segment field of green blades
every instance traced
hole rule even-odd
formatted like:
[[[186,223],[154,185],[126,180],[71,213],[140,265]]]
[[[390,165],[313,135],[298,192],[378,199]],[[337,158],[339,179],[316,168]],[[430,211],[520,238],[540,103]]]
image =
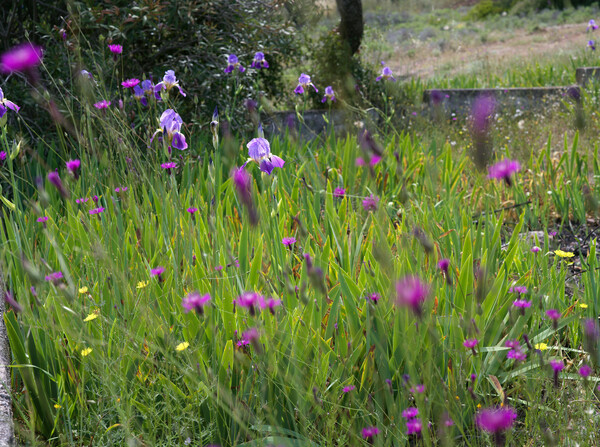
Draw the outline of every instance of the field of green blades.
[[[14,185],[12,198],[3,197],[1,257],[11,308],[4,316],[13,356],[12,383],[17,435],[27,445],[234,445],[238,446],[453,445],[593,445],[598,443],[598,330],[595,316],[600,312],[595,227],[586,226],[599,191],[594,181],[600,173],[596,148],[577,148],[577,140],[567,141],[561,158],[552,157],[549,148],[519,160],[521,168],[498,178],[477,170],[463,147],[402,134],[384,136],[368,147],[354,137],[328,136],[308,143],[267,135],[271,153],[286,161],[267,175],[262,164],[247,162],[249,138],[188,139],[188,150],[169,153],[165,142],[154,141],[143,154],[132,148],[156,128],[161,109],[149,109],[134,129],[125,125],[120,110],[85,107],[80,122],[79,168],[51,158],[30,166],[38,186],[21,183],[12,170],[19,148],[3,126],[4,174]],[[496,152],[494,161],[515,159],[506,149]],[[45,165],[62,167],[48,177]],[[561,244],[576,241],[576,250]]]

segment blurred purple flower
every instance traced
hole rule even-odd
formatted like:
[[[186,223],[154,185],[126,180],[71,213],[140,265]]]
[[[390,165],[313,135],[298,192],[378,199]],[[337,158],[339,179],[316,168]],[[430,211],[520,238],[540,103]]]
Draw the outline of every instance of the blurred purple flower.
[[[352,385],[351,385],[343,388],[343,393],[348,393],[356,389],[356,386]]]
[[[80,198],[76,199],[76,203],[79,204],[85,203],[90,200],[88,199],[90,198],[86,197],[84,198]]]
[[[134,94],[134,98],[140,102],[143,106],[147,106],[148,102],[145,96],[145,92],[143,88],[138,85],[137,85],[133,87]]]
[[[475,339],[465,339],[465,342],[464,340],[463,345],[465,348],[472,349],[478,344],[478,339],[474,338]]]
[[[373,438],[379,433],[379,429],[374,426],[370,426],[372,427],[367,427],[362,429],[362,437],[368,442],[373,442]]]
[[[497,433],[511,428],[517,415],[516,411],[510,407],[506,406],[501,408],[488,408],[480,411],[475,418],[476,425],[481,429],[487,432],[493,433]]]
[[[306,73],[302,73],[298,79],[298,84],[294,91],[294,93],[298,94],[302,94],[305,93],[305,89],[308,89],[309,86],[312,86],[316,93],[318,90],[314,84],[312,83],[311,78],[310,76],[305,74]]]
[[[252,63],[251,64],[251,68],[259,69],[264,68],[269,68],[269,65],[265,58],[264,53],[259,51],[260,52],[256,52]]]
[[[594,40],[589,40],[587,44],[587,47],[591,49],[591,50],[595,50],[596,49],[595,42]]]
[[[76,180],[79,178],[79,169],[81,164],[80,160],[76,159],[74,160],[70,160],[66,162],[66,167],[69,172],[73,175]]]
[[[59,280],[63,278],[63,275],[61,271],[57,271],[57,272],[50,273],[49,275],[45,276],[45,280],[50,282],[50,281],[55,283],[59,281]]]
[[[367,300],[372,302],[373,304],[377,304],[380,299],[380,295],[379,294],[374,292],[375,293],[368,294],[366,297]]]
[[[280,168],[284,167],[285,161],[276,155],[271,154],[269,141],[264,138],[253,138],[247,145],[249,156],[252,160],[256,161],[259,165],[259,169],[269,175],[270,175],[275,167]]]
[[[324,97],[323,97],[321,102],[324,103],[329,99],[330,100],[334,102],[336,102],[335,92],[334,91],[332,87],[333,86],[328,86],[325,88],[325,92]]]
[[[186,309],[185,312],[195,311],[201,315],[203,314],[205,305],[211,300],[210,294],[201,295],[196,291],[191,293],[182,299],[182,306]]]
[[[588,365],[585,364],[581,366],[578,372],[583,378],[586,378],[590,376],[593,371],[591,367]]]
[[[537,253],[541,251],[541,248],[537,246],[533,246],[530,251],[533,253]]]
[[[4,296],[6,303],[7,303],[12,307],[15,312],[15,313],[19,313],[23,311],[23,306],[20,305],[14,298],[11,292],[10,291],[6,291]]]
[[[0,72],[9,73],[17,71],[22,72],[35,67],[41,63],[43,55],[42,48],[32,43],[26,42],[12,48],[0,56]]]
[[[298,241],[293,237],[286,237],[282,239],[282,244],[288,247],[289,247]]]
[[[105,208],[103,207],[97,207],[99,208],[91,209],[89,210],[89,214],[92,215],[99,214],[103,212],[104,212]]]
[[[420,434],[422,430],[422,423],[420,419],[416,418],[406,421],[407,433],[407,435],[415,434],[416,435]]]
[[[370,196],[363,199],[362,204],[365,211],[376,211],[378,207],[379,199],[380,198],[372,194]]]
[[[520,295],[521,294],[526,294],[527,292],[527,287],[525,286],[513,286],[509,288],[509,293],[515,293]]]
[[[231,54],[229,55],[228,56],[228,65],[225,69],[224,71],[226,74],[231,73],[235,69],[237,68],[242,74],[245,70],[245,69],[240,63],[237,56],[235,54]]]
[[[36,221],[40,223],[44,223],[48,221],[49,220],[48,216],[44,216],[37,218],[37,220]]]
[[[586,31],[593,31],[597,29],[598,29],[598,25],[596,24],[594,19],[591,19],[588,23],[588,25],[586,29]]]
[[[526,354],[521,351],[520,348],[510,350],[507,354],[507,358],[509,359],[513,359],[516,361],[525,361],[526,359]]]
[[[48,175],[47,177],[49,182],[54,185],[59,192],[62,197],[66,199],[69,195],[60,178],[58,173],[54,171],[51,171]]]
[[[512,181],[511,176],[516,172],[520,171],[521,167],[518,161],[514,161],[505,159],[492,166],[488,167],[488,178],[502,179],[506,182],[508,186],[512,186]]]
[[[334,192],[333,193],[333,197],[342,198],[344,197],[346,193],[346,189],[337,187],[339,188],[335,188]]]
[[[402,411],[402,417],[406,419],[410,419],[414,418],[418,416],[419,412],[418,408],[414,407],[409,407]]]
[[[416,276],[407,276],[400,280],[396,284],[396,295],[397,293],[396,303],[401,306],[406,307],[410,307],[415,314],[420,317],[422,313],[422,303],[425,301],[429,294],[429,287],[425,284]]]
[[[96,103],[94,103],[94,107],[100,110],[108,108],[111,104],[111,102],[106,100],[103,100]]]
[[[450,260],[446,258],[442,258],[438,263],[437,266],[440,270],[446,274],[448,273],[449,266],[450,264]]]
[[[251,225],[256,225],[258,222],[258,216],[252,200],[251,187],[251,177],[243,168],[234,168],[232,175],[232,180],[238,196],[243,206],[247,209]]]

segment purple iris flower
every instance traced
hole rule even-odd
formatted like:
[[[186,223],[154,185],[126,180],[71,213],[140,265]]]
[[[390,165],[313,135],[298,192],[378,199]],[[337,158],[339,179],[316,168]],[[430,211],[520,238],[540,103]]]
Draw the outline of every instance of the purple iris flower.
[[[181,88],[173,70],[166,71],[162,81],[157,84],[154,88],[156,93],[160,92],[163,89],[169,90],[174,87],[178,88],[180,94],[185,97],[186,94]]]
[[[166,134],[168,140],[172,147],[181,150],[185,150],[188,146],[185,139],[185,136],[180,132],[183,122],[180,116],[172,109],[167,109],[162,114],[160,118],[160,128],[152,135],[151,142],[157,134],[161,132]]]
[[[330,100],[334,102],[336,102],[336,99],[334,91],[332,87],[333,86],[327,86],[325,89],[325,94],[321,102],[324,103],[329,99]]]
[[[147,79],[142,81],[141,86],[145,94],[150,95],[154,93],[154,86],[151,80]]]
[[[252,63],[251,64],[251,68],[259,69],[264,68],[269,68],[269,65],[265,58],[264,53],[259,51],[260,52],[256,52]]]
[[[230,73],[237,68],[242,74],[245,70],[245,69],[240,63],[237,56],[235,54],[232,54],[228,55],[228,65],[226,69],[224,71],[226,74]]]
[[[280,168],[284,167],[285,161],[276,155],[271,154],[269,142],[264,138],[254,138],[247,144],[249,156],[252,160],[256,161],[259,165],[260,170],[270,175],[275,167]]]
[[[382,61],[381,63],[383,67],[381,75],[376,78],[376,81],[385,80],[390,80],[394,82],[396,82],[396,80],[393,75],[392,71],[389,67],[384,64],[386,63]]]
[[[591,19],[589,22],[587,27],[586,30],[587,31],[589,32],[590,30],[593,31],[597,29],[598,29],[598,25],[596,24],[594,19]]]
[[[11,101],[5,98],[2,90],[0,87],[0,118],[2,118],[6,112],[7,108],[17,112],[21,109],[21,108]]]
[[[311,80],[311,76],[304,74],[306,73],[302,73],[298,79],[298,84],[294,91],[294,93],[299,94],[303,94],[308,87],[311,86],[314,88],[315,92],[318,92],[318,89],[314,85]]]
[[[138,85],[137,85],[133,87],[134,93],[134,98],[140,102],[143,106],[147,106],[148,104],[147,100],[145,96],[145,92],[143,88]]]
[[[596,49],[595,42],[594,40],[589,40],[587,44],[587,48],[588,46],[591,50],[595,50]]]

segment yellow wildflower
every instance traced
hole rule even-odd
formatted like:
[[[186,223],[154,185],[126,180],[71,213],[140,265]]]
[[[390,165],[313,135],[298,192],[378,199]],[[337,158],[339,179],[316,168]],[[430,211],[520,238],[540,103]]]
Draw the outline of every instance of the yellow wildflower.
[[[62,407],[62,406],[58,404],[54,404],[54,408],[57,409],[63,408]]]
[[[580,303],[579,306],[580,308],[584,309],[588,308],[588,305],[584,303]]]
[[[88,287],[84,286],[84,287],[79,288],[79,292],[80,294],[84,294],[88,292]]]
[[[99,310],[95,310],[95,311],[91,313],[82,321],[87,322],[94,320],[99,316]]]
[[[139,289],[141,289],[145,287],[149,284],[149,281],[139,281],[137,284],[136,288]]]
[[[548,349],[548,345],[545,343],[538,343],[534,345],[535,349],[537,349],[541,351],[547,350]]]
[[[566,252],[559,249],[560,250],[555,250],[554,253],[558,256],[562,258],[571,258],[575,256],[574,253],[570,252]]]
[[[189,347],[189,343],[187,342],[183,342],[179,344],[175,347],[176,351],[182,351],[188,348]]]
[[[89,355],[92,351],[92,348],[86,348],[81,351],[81,355],[84,357]]]

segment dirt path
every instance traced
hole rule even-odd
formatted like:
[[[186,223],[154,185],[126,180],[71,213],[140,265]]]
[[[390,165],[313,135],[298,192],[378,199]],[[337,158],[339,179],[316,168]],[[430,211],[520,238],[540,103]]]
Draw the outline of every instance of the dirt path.
[[[406,50],[401,51],[396,61],[389,60],[388,63],[395,73],[411,77],[420,77],[425,79],[437,76],[453,76],[485,70],[486,67],[499,67],[520,62],[524,63],[564,54],[573,54],[585,48],[588,40],[595,37],[600,44],[600,33],[586,33],[587,23],[545,27],[535,31],[519,30],[508,36],[497,32],[489,34],[487,43],[483,43],[480,38],[474,38],[475,42],[462,41],[454,43],[452,47],[445,51],[431,51],[431,42],[415,42],[417,48],[412,51],[418,56],[411,58]]]

